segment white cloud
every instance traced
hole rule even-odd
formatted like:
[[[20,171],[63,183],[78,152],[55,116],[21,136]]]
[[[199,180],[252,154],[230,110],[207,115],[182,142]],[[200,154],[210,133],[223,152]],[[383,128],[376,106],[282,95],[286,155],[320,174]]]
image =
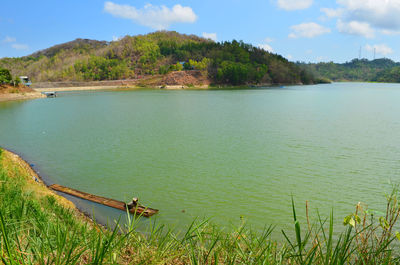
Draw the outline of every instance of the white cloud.
[[[321,62],[326,61],[324,62],[328,61],[328,58],[325,56],[319,56],[317,57],[316,58],[316,62]]]
[[[381,44],[371,45],[368,44],[364,46],[367,51],[373,52],[375,50],[376,53],[385,56],[389,54],[393,53],[393,50],[385,44]]]
[[[292,31],[289,35],[288,37],[291,38],[301,38],[299,37],[311,38],[327,33],[331,32],[331,30],[316,23],[312,22],[308,23],[304,23],[296,25],[294,25],[290,27]]]
[[[190,7],[185,7],[178,4],[173,6],[171,9],[163,5],[159,6],[155,6],[150,4],[146,4],[143,8],[139,9],[135,7],[128,5],[122,5],[116,4],[112,2],[105,2],[104,11],[113,15],[114,16],[122,18],[130,19],[140,24],[154,29],[159,30],[167,29],[171,24],[176,23],[193,23],[197,20],[197,16]]]
[[[280,8],[289,11],[295,10],[306,9],[308,8],[312,5],[313,1],[313,0],[278,0],[278,2],[277,3]]]
[[[5,43],[11,43],[16,42],[16,38],[8,36],[6,36],[2,42]]]
[[[367,23],[374,27],[382,29],[400,29],[400,0],[337,0],[338,3],[343,6],[346,11],[347,20],[353,20]]]
[[[25,50],[29,49],[29,46],[25,44],[22,44],[14,43],[10,46],[13,48],[17,50]]]
[[[113,36],[112,39],[114,41],[118,41],[122,39],[124,37],[120,36]]]
[[[392,36],[396,35],[400,35],[400,30],[389,30],[385,29],[381,31],[383,33],[381,34],[388,35],[392,35]]]
[[[274,52],[273,48],[268,44],[258,44],[257,46],[262,49],[266,51],[271,53]]]
[[[340,32],[355,35],[363,36],[369,38],[374,38],[376,31],[386,35],[396,35],[400,30],[400,0],[336,0],[339,7],[335,9],[329,8],[320,8],[327,18],[338,18],[337,27]]]
[[[12,48],[18,50],[25,50],[29,49],[29,46],[25,44],[17,43],[15,42],[17,41],[15,37],[6,36],[3,40],[2,42],[11,45]]]
[[[204,38],[214,40],[212,41],[217,41],[217,34],[215,33],[209,33],[203,32],[202,35]]]
[[[262,49],[268,52],[273,53],[274,51],[274,50],[270,44],[268,44],[272,42],[275,40],[269,37],[266,38],[265,38],[263,43],[257,45],[257,47]]]
[[[289,54],[285,57],[289,60],[292,60],[293,58],[294,57],[290,54]]]
[[[344,10],[345,9],[337,8],[339,9],[325,8],[321,8],[320,11],[324,13],[325,13],[325,15],[329,18],[339,17],[343,14]]]
[[[340,19],[337,22],[337,27],[339,31],[339,32],[348,34],[352,35],[356,35],[363,36],[367,38],[373,38],[375,34],[375,32],[373,28],[372,29],[369,23],[356,21],[344,22]]]

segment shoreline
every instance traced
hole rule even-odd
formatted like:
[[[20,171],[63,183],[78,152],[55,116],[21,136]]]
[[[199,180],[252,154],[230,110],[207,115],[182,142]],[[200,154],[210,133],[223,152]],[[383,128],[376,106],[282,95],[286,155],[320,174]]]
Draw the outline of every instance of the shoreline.
[[[15,101],[21,100],[36,99],[41,98],[45,98],[46,96],[37,91],[33,92],[21,93],[8,93],[0,94],[0,102]]]
[[[191,87],[183,85],[165,85],[161,86],[89,86],[69,87],[65,87],[43,88],[34,88],[35,91],[40,93],[45,92],[59,92],[80,91],[86,91],[109,90],[138,90],[143,89],[166,90],[207,90],[213,88],[207,85],[197,86]]]
[[[33,88],[35,91],[40,93],[43,92],[55,92],[74,91],[82,91],[101,90],[107,90],[125,88],[121,86],[79,86],[77,87],[63,87],[43,88]]]
[[[52,195],[55,197],[56,201],[65,207],[80,213],[81,214],[85,214],[79,210],[73,202],[62,196],[58,194],[54,191],[49,188],[40,175],[35,169],[33,169],[31,165],[18,154],[6,148],[0,147],[0,150],[3,150],[3,153],[9,158],[16,164],[26,172],[30,179],[28,179],[29,188],[31,188],[37,193],[41,196]]]
[[[0,151],[15,164],[21,169],[28,175],[27,184],[27,188],[34,193],[39,197],[52,196],[59,204],[67,209],[71,210],[76,216],[84,222],[91,224],[96,223],[101,226],[105,227],[103,223],[99,223],[95,220],[89,214],[82,210],[72,201],[49,188],[47,184],[39,173],[33,168],[32,168],[31,164],[20,155],[14,151],[0,146]]]
[[[207,85],[196,86],[176,85],[172,85],[150,86],[138,86],[135,85],[131,86],[89,86],[69,87],[65,87],[43,88],[34,88],[35,91],[40,92],[56,92],[79,91],[85,91],[106,90],[138,90],[143,89],[166,90],[207,90],[212,88],[211,86]]]
[[[52,183],[51,178],[45,175],[41,175],[39,171],[32,166],[37,168],[38,166],[31,163],[16,151],[0,146],[0,154],[3,153],[7,158],[11,158],[14,164],[16,164],[23,169],[25,175],[29,175],[29,179],[27,179],[27,183],[28,189],[40,197],[44,197],[50,195],[62,206],[72,211],[76,217],[77,217],[82,221],[91,225],[96,224],[105,229],[114,227],[108,223],[108,216],[103,216],[103,218],[94,215],[94,208],[86,208],[79,204],[79,200],[87,201],[84,199],[53,190],[49,187]],[[102,207],[109,207],[101,204],[97,204]],[[121,211],[121,216],[127,212]],[[88,201],[87,202],[96,204],[98,203]]]
[[[32,88],[34,92],[20,93],[10,93],[0,94],[0,102],[8,101],[21,100],[33,99],[46,97],[42,92],[68,92],[79,91],[116,90],[141,90],[145,89],[164,90],[223,90],[227,88],[236,89],[244,89],[265,88],[270,87],[291,86],[304,85],[302,84],[279,84],[265,83],[267,84],[249,85],[229,85],[225,84],[217,85],[211,85],[207,84],[199,85],[187,85],[183,84],[179,85],[139,85],[135,84],[123,85],[94,85],[82,86],[84,85],[76,86],[62,86],[44,87]]]

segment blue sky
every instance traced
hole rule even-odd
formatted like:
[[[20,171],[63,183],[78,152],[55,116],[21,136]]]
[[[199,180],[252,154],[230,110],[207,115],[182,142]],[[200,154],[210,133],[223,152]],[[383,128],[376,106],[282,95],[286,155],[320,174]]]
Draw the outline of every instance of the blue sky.
[[[400,0],[235,0],[171,0],[167,1],[151,0],[147,1],[135,0],[118,0],[100,1],[96,0],[42,1],[2,1],[0,13],[0,57],[17,57],[27,55],[42,49],[79,38],[85,38],[110,41],[121,36],[143,34],[164,29],[213,38],[219,41],[236,39],[255,45],[282,55],[292,61],[318,62],[323,61],[345,62],[359,56],[360,46],[362,58],[373,59],[375,50],[376,58],[386,57],[400,62]]]

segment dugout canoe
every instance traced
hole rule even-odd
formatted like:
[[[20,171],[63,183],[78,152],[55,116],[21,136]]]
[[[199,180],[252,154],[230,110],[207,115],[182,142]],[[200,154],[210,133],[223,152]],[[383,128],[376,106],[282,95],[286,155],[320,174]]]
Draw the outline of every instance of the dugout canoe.
[[[53,184],[53,185],[48,186],[53,190],[74,196],[80,198],[97,203],[124,211],[128,210],[127,209],[127,204],[124,202],[95,195],[80,191],[57,184]],[[142,205],[139,205],[135,208],[129,209],[129,212],[133,214],[140,215],[145,217],[149,217],[157,213],[159,210],[146,207]]]

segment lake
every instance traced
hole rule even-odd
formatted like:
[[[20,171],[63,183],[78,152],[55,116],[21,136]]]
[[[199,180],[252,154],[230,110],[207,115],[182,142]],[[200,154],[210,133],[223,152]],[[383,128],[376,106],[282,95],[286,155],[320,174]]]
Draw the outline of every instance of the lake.
[[[168,91],[162,90],[71,92],[60,93],[57,98],[15,102],[0,102],[0,146],[10,149],[20,154],[34,166],[48,184],[56,183],[99,195],[127,201],[136,196],[145,205],[160,210],[156,220],[177,228],[189,224],[195,217],[210,218],[214,222],[225,226],[236,225],[245,219],[254,229],[262,229],[264,225],[273,224],[281,228],[291,227],[291,196],[293,196],[300,213],[304,216],[305,202],[310,201],[311,215],[315,217],[317,208],[324,217],[334,208],[336,222],[340,224],[344,217],[352,212],[359,201],[374,209],[380,209],[385,203],[384,193],[390,191],[390,182],[399,183],[400,166],[400,84],[335,83],[324,85],[238,90],[184,90]],[[116,219],[121,212],[74,198],[78,206],[103,221]]]

